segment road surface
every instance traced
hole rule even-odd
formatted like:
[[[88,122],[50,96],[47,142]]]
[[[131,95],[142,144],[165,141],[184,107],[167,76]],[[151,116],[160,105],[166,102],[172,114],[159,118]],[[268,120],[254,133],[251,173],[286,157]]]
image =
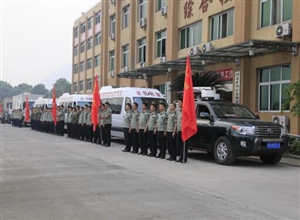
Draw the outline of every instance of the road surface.
[[[124,147],[122,142],[113,142],[111,147],[107,148],[94,144],[37,132],[26,128],[16,128],[9,125],[1,125],[1,215],[0,220],[94,220],[225,220],[271,220],[300,219],[300,167],[281,164],[270,166],[265,165],[260,162],[239,159],[234,166],[223,166],[216,164],[210,156],[195,151],[191,153],[187,164],[183,164],[134,154],[121,152]]]

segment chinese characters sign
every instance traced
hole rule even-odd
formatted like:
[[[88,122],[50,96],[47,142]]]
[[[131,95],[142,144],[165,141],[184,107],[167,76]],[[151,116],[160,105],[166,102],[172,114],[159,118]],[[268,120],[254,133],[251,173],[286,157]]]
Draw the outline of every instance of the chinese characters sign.
[[[199,8],[204,14],[207,10],[210,2],[211,3],[213,2],[213,0],[201,0],[201,2]],[[229,2],[227,1],[232,1],[230,0],[219,0],[222,5],[225,3]]]
[[[238,72],[235,72],[235,82],[234,80],[235,84],[235,103],[238,104],[240,103],[240,71],[236,71]]]
[[[191,18],[193,15],[193,9],[194,1],[192,0],[187,0],[184,6],[184,19]]]
[[[229,81],[233,79],[233,69],[225,69],[216,71],[221,76],[220,81]]]

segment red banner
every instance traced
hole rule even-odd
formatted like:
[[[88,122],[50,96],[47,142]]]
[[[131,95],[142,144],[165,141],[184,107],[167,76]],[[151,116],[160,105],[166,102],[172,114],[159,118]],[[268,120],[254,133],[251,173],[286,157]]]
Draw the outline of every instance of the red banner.
[[[53,101],[52,99],[52,113],[54,125],[58,124],[57,123],[57,111],[56,96],[56,91],[55,87],[53,87],[53,91],[51,92],[53,92],[52,97]]]
[[[25,115],[25,122],[29,122],[30,118],[29,113],[29,109],[28,96],[26,96],[26,100]]]
[[[100,96],[99,91],[98,78],[96,75],[94,78],[94,90],[93,94],[92,111],[92,116],[93,130],[96,131],[96,128],[98,124],[98,110],[101,104]]]
[[[233,80],[233,70],[232,68],[230,69],[217,70],[216,72],[221,75],[221,77],[220,81],[229,81]]]

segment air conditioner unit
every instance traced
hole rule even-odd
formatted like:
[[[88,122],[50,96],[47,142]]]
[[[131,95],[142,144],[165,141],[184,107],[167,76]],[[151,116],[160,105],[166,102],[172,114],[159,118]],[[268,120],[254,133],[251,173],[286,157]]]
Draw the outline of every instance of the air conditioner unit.
[[[160,63],[162,63],[166,62],[166,57],[164,56],[160,58]]]
[[[167,14],[167,6],[163,6],[161,9],[161,13],[163,16]]]
[[[278,25],[275,30],[275,35],[278,39],[279,38],[286,36],[290,36],[292,33],[291,24],[287,23],[283,23],[285,24]]]
[[[202,52],[207,52],[213,49],[212,43],[207,43],[203,45],[202,48]]]
[[[190,55],[194,55],[199,53],[200,51],[198,47],[192,47],[190,50]]]
[[[123,70],[125,72],[129,71],[129,67],[127,66],[128,67],[124,67]]]
[[[115,75],[115,71],[111,71],[109,72],[111,77],[113,78]]]
[[[116,4],[116,0],[110,0],[111,2],[111,4],[115,5]]]
[[[140,24],[140,28],[145,28],[146,26],[146,22],[147,24],[146,19],[147,18],[141,18],[139,22]]]
[[[284,116],[272,116],[272,122],[277,123],[275,124],[279,124],[285,127],[289,126],[289,122],[288,117]]]
[[[146,66],[145,62],[141,62],[140,65],[141,69],[142,68]]]
[[[112,33],[110,35],[111,40],[115,40],[115,35],[116,34]]]

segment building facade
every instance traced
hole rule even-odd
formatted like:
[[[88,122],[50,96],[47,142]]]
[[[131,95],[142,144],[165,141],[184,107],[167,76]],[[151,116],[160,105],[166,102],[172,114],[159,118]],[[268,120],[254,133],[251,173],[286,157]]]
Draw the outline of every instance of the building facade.
[[[292,116],[288,109],[281,114],[281,105],[285,95],[284,90],[289,84],[300,80],[300,58],[299,54],[300,32],[300,0],[258,0],[254,1],[242,0],[184,0],[180,1],[168,0],[103,0],[75,21],[73,31],[73,58],[72,91],[79,93],[91,93],[93,86],[93,75],[99,75],[100,86],[108,85],[146,87],[158,88],[165,95],[168,101],[176,99],[176,92],[170,92],[169,87],[170,83],[179,73],[183,73],[185,69],[185,59],[187,54],[191,54],[191,66],[194,71],[215,71],[220,73],[226,82],[227,90],[231,91],[230,95],[231,101],[245,105],[254,112],[259,115],[261,119],[271,121],[276,116],[286,116],[288,126],[292,134],[300,134],[300,119]]]

